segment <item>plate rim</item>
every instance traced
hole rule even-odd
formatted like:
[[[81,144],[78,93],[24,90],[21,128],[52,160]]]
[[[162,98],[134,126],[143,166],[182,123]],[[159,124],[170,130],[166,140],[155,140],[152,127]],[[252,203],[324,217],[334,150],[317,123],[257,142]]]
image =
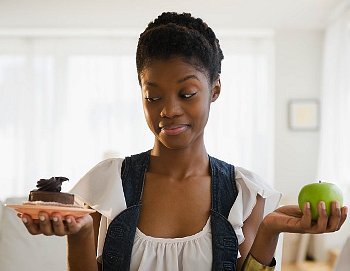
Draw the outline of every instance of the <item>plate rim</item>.
[[[97,211],[93,209],[74,207],[68,207],[55,205],[51,205],[27,204],[5,204],[5,207],[12,208],[10,209],[14,209],[18,212],[23,213],[23,211],[16,210],[19,209],[31,209],[33,210],[41,208],[44,209],[49,209],[52,211],[56,211],[54,210],[61,211],[70,211],[77,212],[92,213]]]

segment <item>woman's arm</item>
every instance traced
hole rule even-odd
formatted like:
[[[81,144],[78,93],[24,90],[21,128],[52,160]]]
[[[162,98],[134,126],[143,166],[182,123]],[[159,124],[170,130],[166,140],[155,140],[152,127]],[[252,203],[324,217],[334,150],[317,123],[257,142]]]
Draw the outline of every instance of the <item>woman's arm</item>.
[[[95,249],[93,222],[90,215],[90,220],[88,225],[77,233],[69,235],[67,235],[67,247],[68,269],[70,271],[84,271],[82,270],[91,271],[98,271],[97,265]],[[73,228],[77,222],[73,220],[68,224],[72,224]]]
[[[331,214],[328,218],[326,212],[324,205],[321,201],[318,206],[319,217],[317,221],[311,221],[311,213],[310,206],[307,202],[302,213],[297,205],[282,206],[269,214],[263,219],[264,205],[264,199],[258,195],[256,204],[251,214],[244,223],[243,228],[243,232],[246,240],[240,246],[241,257],[237,264],[238,270],[241,270],[243,264],[249,252],[258,262],[266,266],[270,265],[273,259],[278,240],[279,233],[284,232],[320,234],[339,230],[347,218],[348,208],[344,207],[340,208],[336,202],[332,202],[332,209]]]
[[[98,240],[99,230],[101,218],[101,214],[97,212],[93,213],[91,215],[93,219],[94,236],[95,248],[95,253],[97,250]],[[98,262],[97,261],[98,269],[100,271],[102,270],[102,264]]]
[[[237,270],[241,270],[241,269],[246,258],[251,249],[253,243],[255,238],[258,231],[259,226],[261,223],[263,219],[263,215],[264,209],[265,199],[263,198],[259,195],[257,195],[256,204],[253,209],[251,214],[244,222],[244,224],[242,228],[245,239],[243,243],[239,246],[239,251],[241,255],[242,256],[238,259],[237,266]]]
[[[258,232],[253,244],[250,252],[258,262],[265,265],[269,265],[273,257],[276,247],[279,233],[283,232],[298,233],[303,233],[318,234],[334,232],[339,230],[345,221],[347,217],[348,208],[345,206],[340,209],[338,202],[332,202],[332,207],[330,216],[328,218],[325,207],[324,202],[319,202],[318,209],[319,217],[317,221],[312,221],[312,217],[309,203],[305,204],[303,213],[297,205],[290,205],[282,206],[266,216],[260,225]]]
[[[58,213],[54,213],[50,219],[49,214],[40,211],[38,220],[33,220],[30,215],[23,214],[22,219],[28,231],[34,235],[43,234],[49,236],[53,235],[60,236],[67,236],[68,270],[73,271],[78,271],[82,270],[87,271],[97,271],[99,267],[96,260],[96,251],[98,230],[99,226],[100,214],[96,213],[92,215],[86,215],[80,218],[75,218],[72,216],[68,216],[64,218]]]
[[[68,247],[67,251],[68,257],[68,270],[71,271],[84,271],[82,270],[91,271],[102,270],[102,267],[96,260],[97,243],[98,239],[99,227],[101,216],[101,214],[97,213],[90,214],[92,220],[92,224],[91,220],[87,228],[79,231],[78,233],[67,236],[67,243]],[[80,260],[84,258],[84,261]]]

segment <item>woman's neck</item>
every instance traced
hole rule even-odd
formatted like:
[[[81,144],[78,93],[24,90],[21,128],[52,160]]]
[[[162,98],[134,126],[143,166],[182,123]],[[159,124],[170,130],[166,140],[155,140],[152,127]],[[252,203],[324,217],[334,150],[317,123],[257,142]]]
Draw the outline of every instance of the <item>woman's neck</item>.
[[[154,147],[151,152],[151,158],[149,167],[148,172],[155,173],[169,176],[169,178],[173,178],[177,180],[183,180],[192,176],[201,176],[209,174],[209,158],[206,150],[204,144],[198,144],[198,146],[192,146],[187,148],[177,149],[169,149],[159,142],[154,145]]]

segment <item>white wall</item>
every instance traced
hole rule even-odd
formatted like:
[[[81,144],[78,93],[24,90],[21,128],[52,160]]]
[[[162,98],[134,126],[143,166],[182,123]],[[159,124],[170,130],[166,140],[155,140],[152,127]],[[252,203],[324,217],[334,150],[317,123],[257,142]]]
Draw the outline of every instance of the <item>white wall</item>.
[[[297,202],[297,197],[299,190],[304,184],[316,181],[318,155],[319,131],[293,131],[288,128],[288,103],[290,99],[309,98],[314,98],[319,99],[320,95],[321,68],[322,58],[323,30],[278,30],[275,36],[276,80],[275,113],[276,111],[275,122],[275,178],[276,188],[282,192],[289,201],[293,202]]]
[[[315,0],[301,1],[279,0],[257,0],[235,1],[230,0],[210,1],[194,0],[165,1],[161,0],[134,0],[130,1],[114,0],[41,0],[0,0],[0,26],[17,27],[58,27],[132,27],[142,28],[152,19],[163,11],[191,12],[196,16],[203,17],[212,27],[236,27],[241,28],[245,27],[254,28],[262,27],[291,28],[319,28],[323,26],[331,10],[344,0]]]

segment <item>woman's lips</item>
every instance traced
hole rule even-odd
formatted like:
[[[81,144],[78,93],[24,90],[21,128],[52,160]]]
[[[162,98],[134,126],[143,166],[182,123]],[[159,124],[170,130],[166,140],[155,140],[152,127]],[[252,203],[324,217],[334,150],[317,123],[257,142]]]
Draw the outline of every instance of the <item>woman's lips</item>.
[[[163,126],[160,131],[167,135],[176,135],[180,134],[186,130],[190,126],[183,124],[179,125],[169,125]]]

